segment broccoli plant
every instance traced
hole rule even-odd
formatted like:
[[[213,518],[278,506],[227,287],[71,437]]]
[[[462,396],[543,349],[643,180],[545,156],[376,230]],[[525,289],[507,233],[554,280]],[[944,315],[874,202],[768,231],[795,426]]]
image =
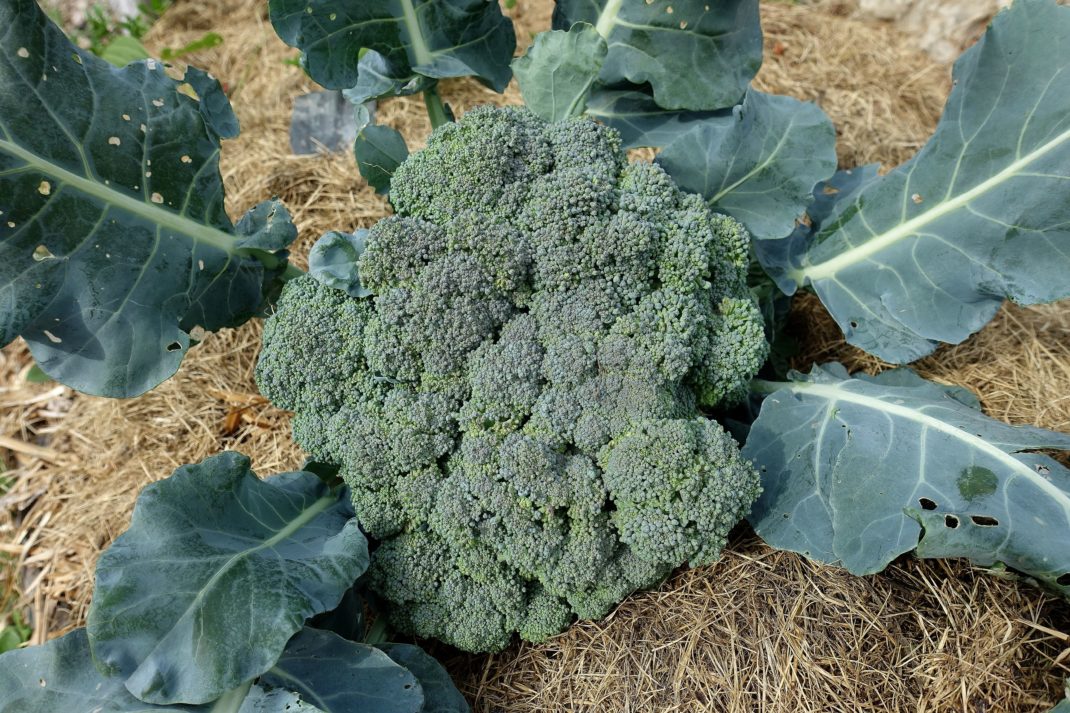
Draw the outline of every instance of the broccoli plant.
[[[712,563],[758,492],[758,476],[727,433],[699,410],[737,402],[767,355],[762,317],[746,285],[749,237],[741,223],[710,211],[701,197],[680,191],[655,164],[627,162],[617,132],[584,118],[549,124],[522,108],[480,108],[434,132],[426,149],[410,156],[394,173],[390,193],[397,214],[370,229],[357,265],[360,285],[375,296],[360,299],[306,276],[287,283],[274,315],[268,319],[256,378],[263,394],[294,413],[294,438],[317,460],[340,464],[363,529],[380,542],[371,572],[373,587],[392,604],[392,621],[399,629],[473,650],[502,649],[515,631],[536,642],[564,629],[574,616],[599,618],[633,589],[654,585],[678,565]]]
[[[115,711],[161,705],[334,710],[335,693],[320,693],[311,661],[335,645],[304,625],[333,607],[360,572],[394,627],[474,650],[500,649],[516,635],[538,642],[577,618],[599,618],[630,592],[656,584],[677,566],[714,562],[732,528],[745,514],[768,543],[861,572],[877,572],[897,555],[964,556],[1070,594],[1070,470],[1035,450],[1070,447],[1066,435],[1011,427],[985,416],[968,390],[929,383],[904,369],[868,379],[831,364],[785,375],[769,354],[790,294],[813,289],[851,342],[891,362],[904,363],[978,331],[1006,298],[1029,304],[1070,297],[1067,227],[1070,222],[1070,10],[1051,0],[1016,0],[956,64],[954,85],[936,134],[914,159],[882,176],[873,165],[836,172],[834,128],[818,106],[754,90],[762,45],[756,0],[558,0],[551,28],[513,61],[516,33],[496,3],[473,0],[270,0],[270,18],[281,39],[300,50],[304,71],[357,105],[357,165],[371,187],[388,193],[395,213],[367,229],[330,231],[311,250],[308,275],[286,264],[295,229],[281,204],[267,200],[233,225],[224,210],[217,151],[239,126],[217,81],[193,68],[177,82],[153,59],[114,69],[70,45],[31,0],[0,0],[0,333],[24,337],[48,374],[87,391],[120,397],[138,394],[172,374],[200,334],[270,311],[256,375],[263,394],[294,412],[293,433],[331,483],[312,500],[322,509],[266,533],[255,528],[280,512],[265,505],[235,520],[267,538],[232,567],[212,560],[195,568],[208,590],[228,581],[254,618],[240,627],[218,625],[233,602],[220,596],[162,598],[161,617],[144,613],[157,597],[152,543],[122,538],[104,559],[88,631],[0,659],[0,699],[33,711],[76,705],[53,689],[115,693]],[[434,130],[423,150],[412,154],[396,130],[371,124],[364,101],[422,92]],[[469,76],[500,92],[515,73],[526,107],[473,109],[458,119],[440,94],[441,78]],[[464,710],[438,669],[415,650],[385,649],[426,688],[428,699],[386,694],[401,710]],[[224,552],[251,535],[222,536],[213,508],[200,508],[174,537],[199,554]],[[716,418],[742,401],[763,401],[741,451]],[[214,636],[211,652],[198,651],[192,618]],[[625,149],[655,147],[655,162],[627,161]],[[252,555],[279,547],[295,557],[288,565]],[[175,495],[198,504],[221,494],[212,488]],[[274,484],[290,503],[303,474]],[[332,620],[351,631],[359,615],[336,610]],[[335,528],[306,529],[329,511]]]

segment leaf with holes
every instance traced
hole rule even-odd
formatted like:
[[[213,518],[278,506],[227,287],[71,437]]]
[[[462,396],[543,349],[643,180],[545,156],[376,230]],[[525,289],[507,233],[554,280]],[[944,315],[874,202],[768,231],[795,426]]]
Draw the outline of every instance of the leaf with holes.
[[[512,22],[502,14],[498,3],[485,0],[367,0],[360,2],[345,0],[269,0],[270,17],[277,34],[286,44],[301,50],[303,65],[313,80],[330,89],[349,89],[361,84],[362,90],[349,97],[358,104],[372,98],[407,92],[404,88],[422,77],[437,79],[449,77],[475,76],[498,92],[503,92],[511,77],[510,65],[516,43]],[[363,63],[363,56],[373,52],[378,54]],[[362,77],[366,70],[371,70],[373,77]]]
[[[0,0],[0,26],[5,29],[0,51],[0,345],[22,335],[45,373],[79,390],[106,396],[134,396],[172,376],[190,345],[190,331],[197,327],[210,330],[237,324],[255,314],[263,300],[264,283],[285,267],[285,256],[242,245],[224,209],[222,180],[218,168],[219,138],[238,130],[218,82],[193,69],[185,78],[203,100],[193,100],[153,59],[116,68],[73,46],[32,0]]]
[[[292,637],[279,661],[259,680],[264,686],[290,689],[326,713],[420,713],[424,711],[425,697],[418,679],[412,672],[375,647],[347,640],[332,632],[306,628]]]
[[[857,575],[878,572],[897,556],[915,549],[921,557],[968,557],[981,566],[1004,564],[1067,596],[1070,590],[1070,471],[1039,449],[1070,450],[1070,435],[999,422],[978,411],[976,397],[960,388],[934,384],[905,369],[852,379],[840,364],[830,364],[805,374],[792,372],[787,383],[756,382],[756,390],[768,393],[742,452],[759,466],[764,490],[749,519],[760,536],[774,547],[800,552],[816,560],[841,565]]]
[[[649,83],[656,103],[666,109],[710,110],[733,106],[738,103],[761,65],[762,39],[757,0],[660,0],[653,2],[614,0],[558,0],[553,15],[553,30],[568,30],[577,22],[590,23],[608,42],[608,53],[599,76],[600,84],[611,85],[627,82],[638,85]]]
[[[421,713],[470,713],[470,708],[466,700],[458,690],[441,664],[419,647],[411,644],[393,643],[377,644],[377,648],[383,651],[394,661],[415,675],[424,693],[425,703]]]
[[[953,88],[934,136],[912,160],[867,186],[812,240],[807,250],[764,263],[788,294],[803,285],[812,285],[851,343],[890,362],[904,363],[931,353],[940,342],[959,343],[990,321],[1006,297],[1025,305],[1070,297],[1070,9],[1049,0],[1018,0],[994,19],[984,37],[955,63]]]
[[[607,53],[607,43],[592,26],[585,23],[578,23],[566,31],[558,30],[539,33],[525,54],[513,61],[513,69],[526,104],[536,114],[549,121],[558,121],[582,114],[588,97],[597,78]]]
[[[815,184],[833,173],[836,166],[835,131],[830,120],[817,105],[784,96],[770,95],[751,89],[741,104],[729,114],[700,121],[664,148],[656,160],[682,188],[703,195],[714,210],[729,214],[744,224],[757,240],[784,238],[791,233],[810,201]]]
[[[250,469],[248,457],[231,451],[179,469],[170,477],[146,487],[139,496],[129,530],[119,536],[98,562],[94,597],[87,621],[93,655],[104,669],[127,677],[126,686],[137,698],[156,703],[205,703],[266,671],[276,662],[287,641],[310,616],[333,608],[369,563],[366,542],[355,521],[346,495],[332,490],[317,477],[305,472],[282,474],[261,482]]]

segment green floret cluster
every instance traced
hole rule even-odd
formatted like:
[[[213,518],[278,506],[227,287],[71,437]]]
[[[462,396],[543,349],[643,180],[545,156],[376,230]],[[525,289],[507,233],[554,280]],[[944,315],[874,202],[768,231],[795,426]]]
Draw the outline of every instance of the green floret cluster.
[[[392,624],[404,632],[441,639],[467,650],[497,650],[517,634],[536,642],[563,630],[574,617],[600,618],[630,592],[656,584],[678,565],[712,563],[759,492],[758,475],[723,429],[699,410],[737,402],[767,355],[761,316],[745,284],[750,238],[738,222],[711,212],[700,197],[682,192],[656,164],[627,162],[616,132],[583,118],[549,125],[522,108],[479,108],[433,132],[427,148],[409,157],[393,176],[390,195],[397,214],[372,227],[358,266],[361,281],[375,296],[361,301],[306,276],[289,282],[266,329],[257,375],[261,391],[279,406],[294,410],[294,437],[314,458],[340,465],[362,527],[381,543],[372,557],[371,585],[391,606]]]

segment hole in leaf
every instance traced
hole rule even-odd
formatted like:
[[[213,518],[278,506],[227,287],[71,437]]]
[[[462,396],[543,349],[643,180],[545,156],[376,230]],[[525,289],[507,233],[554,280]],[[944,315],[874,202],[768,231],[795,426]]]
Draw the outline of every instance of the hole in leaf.
[[[919,499],[919,503],[923,509],[929,511],[936,510],[938,506],[936,502],[928,498],[923,497]]]
[[[1050,469],[1046,466],[1039,464],[1038,463],[1035,467],[1039,474],[1046,475],[1050,474]]]
[[[1061,586],[1070,586],[1070,571],[1062,575],[1056,579],[1056,583]]]
[[[55,258],[55,256],[45,245],[41,244],[36,247],[33,252],[33,259],[38,262]]]
[[[994,527],[999,525],[999,521],[995,517],[974,515],[969,518],[975,525],[983,527]]]
[[[181,350],[182,347],[180,343],[176,341],[177,342],[172,342],[165,347],[168,352],[173,352]]]
[[[944,517],[945,526],[951,529],[956,529],[959,525],[959,519],[957,516],[948,514]]]
[[[852,329],[857,329],[859,325],[857,321],[853,320],[852,319],[849,323],[849,324]]]

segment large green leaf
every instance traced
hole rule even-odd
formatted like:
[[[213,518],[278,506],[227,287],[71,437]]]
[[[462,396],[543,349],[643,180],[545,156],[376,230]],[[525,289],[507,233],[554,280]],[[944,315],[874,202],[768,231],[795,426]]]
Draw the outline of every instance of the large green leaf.
[[[830,176],[836,168],[835,132],[830,120],[818,106],[789,97],[766,94],[750,89],[742,103],[730,114],[700,121],[662,150],[657,160],[683,189],[704,195],[714,210],[726,213],[743,223],[757,240],[784,238],[790,234],[809,203],[815,183]]]
[[[190,344],[189,332],[198,326],[210,330],[239,323],[255,313],[261,302],[265,272],[277,268],[281,260],[259,248],[242,246],[225,211],[218,159],[222,112],[226,99],[216,82],[195,70],[186,75],[204,101],[198,102],[182,93],[160,63],[150,60],[116,68],[71,44],[32,0],[0,0],[0,264],[0,345],[22,334],[41,367],[51,376],[82,391],[109,396],[133,396],[173,375]]]
[[[242,685],[213,702],[202,705],[157,705],[140,701],[126,690],[122,676],[105,676],[94,666],[85,629],[77,629],[71,633],[42,645],[11,652],[0,657],[0,713],[324,713],[318,709],[302,701],[297,694],[281,689],[266,691],[258,686]]]
[[[371,646],[349,641],[332,632],[305,628],[293,637],[279,661],[261,678],[262,684],[294,691],[326,713],[421,713],[424,709],[424,694],[417,677],[383,652]]]
[[[978,410],[976,398],[964,390],[928,382],[903,369],[872,377],[850,378],[840,364],[831,364],[804,375],[793,371],[790,384],[756,382],[759,389],[770,391],[751,430],[743,454],[759,465],[764,491],[749,517],[759,535],[774,547],[800,552],[817,560],[841,565],[857,575],[880,571],[894,558],[915,548],[922,557],[968,557],[983,567],[1003,563],[1064,594],[1070,594],[1070,471],[1037,449],[1070,449],[1070,435],[1029,427],[1014,427],[988,417]]]
[[[653,2],[633,0],[558,0],[553,17],[553,29],[566,31],[578,22],[590,23],[608,42],[608,53],[599,78],[604,85],[625,82],[636,84],[650,83],[657,105],[667,109],[709,110],[733,106],[738,103],[761,65],[762,41],[757,0],[660,0]]]
[[[229,451],[196,465],[182,466],[171,477],[146,487],[138,499],[130,526],[101,557],[97,565],[96,588],[87,622],[94,655],[102,666],[127,678],[127,688],[141,699],[160,703],[209,701],[266,671],[275,663],[289,638],[301,628],[306,618],[334,607],[368,564],[367,546],[344,495],[330,490],[317,476],[303,472],[283,474],[261,482],[250,469],[248,457]]]
[[[585,113],[603,122],[619,131],[625,148],[644,147],[664,147],[701,121],[726,116],[731,110],[700,111],[678,110],[666,110],[657,105],[650,94],[633,87],[626,89],[601,89],[594,92],[587,100]]]
[[[516,43],[512,22],[502,14],[498,3],[484,0],[312,0],[269,0],[271,20],[280,39],[303,52],[303,65],[315,81],[330,89],[350,89],[360,84],[364,89],[348,98],[359,103],[374,97],[403,92],[403,88],[420,76],[434,78],[476,76],[497,91],[503,91],[511,76],[510,63]],[[362,57],[373,52],[377,54],[363,62]],[[373,77],[361,76],[367,67]]]
[[[804,249],[765,264],[786,292],[811,284],[851,343],[894,363],[908,362],[930,353],[941,342],[959,343],[990,320],[1006,297],[1025,305],[1070,297],[1070,8],[1057,6],[1053,0],[1018,0],[994,19],[985,36],[959,59],[954,68],[954,85],[935,135],[912,160],[869,185]]]
[[[419,647],[411,644],[384,643],[375,645],[384,652],[394,661],[416,676],[423,690],[425,702],[419,713],[469,713],[471,709],[465,699],[440,663]]]
[[[525,54],[513,61],[513,69],[527,107],[547,121],[560,121],[583,113],[587,99],[598,76],[607,53],[607,45],[603,37],[588,23],[577,23],[567,30],[556,30],[539,33]]]

